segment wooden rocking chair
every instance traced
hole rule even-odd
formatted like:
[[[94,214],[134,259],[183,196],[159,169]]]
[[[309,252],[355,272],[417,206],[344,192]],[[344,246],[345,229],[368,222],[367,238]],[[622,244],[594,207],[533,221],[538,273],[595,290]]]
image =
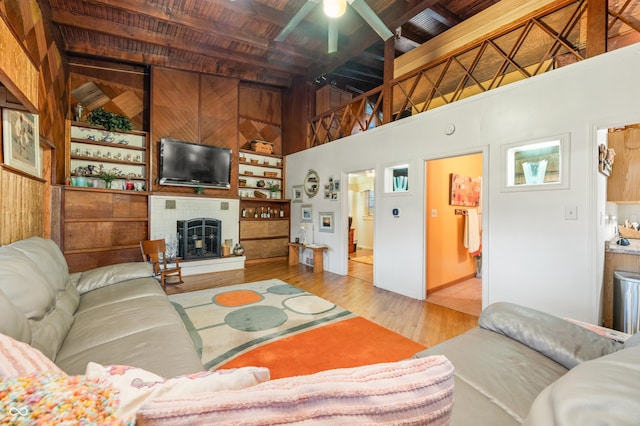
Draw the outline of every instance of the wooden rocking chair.
[[[183,283],[181,273],[181,269],[178,258],[175,259],[175,266],[171,267],[167,266],[166,244],[164,239],[157,240],[145,240],[140,242],[140,247],[144,262],[152,262],[154,274],[160,280],[163,290],[167,282],[166,277],[177,276],[179,281],[170,281],[169,284],[178,284]]]

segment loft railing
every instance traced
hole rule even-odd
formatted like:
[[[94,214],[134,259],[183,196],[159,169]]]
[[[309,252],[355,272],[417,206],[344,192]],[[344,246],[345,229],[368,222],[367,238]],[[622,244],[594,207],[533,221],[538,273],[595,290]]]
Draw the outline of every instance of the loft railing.
[[[477,42],[386,83],[380,87],[357,97],[347,104],[317,116],[308,123],[307,136],[307,146],[311,147],[329,142],[447,104],[586,59],[587,37],[587,0],[578,0],[569,2],[559,2],[535,15],[513,23]],[[628,0],[621,2],[610,0],[607,11],[608,17],[606,32],[607,52],[640,41],[640,0]],[[385,93],[391,106],[389,116],[383,116],[383,102]]]

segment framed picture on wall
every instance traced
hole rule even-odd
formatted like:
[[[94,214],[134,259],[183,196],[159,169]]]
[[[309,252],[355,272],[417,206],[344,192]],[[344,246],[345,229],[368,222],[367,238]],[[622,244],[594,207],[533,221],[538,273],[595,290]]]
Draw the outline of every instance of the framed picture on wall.
[[[292,187],[292,202],[297,203],[301,203],[303,200],[303,185],[297,185]]]
[[[306,204],[301,206],[301,222],[312,222],[313,209],[311,204]]]
[[[333,233],[334,231],[334,212],[319,212],[319,225],[320,223],[319,230],[320,232],[324,232]]]
[[[41,177],[41,153],[39,141],[39,137],[38,116],[27,112],[8,109],[3,109],[3,153],[4,163],[9,166],[38,177]]]
[[[456,206],[471,206],[476,207],[479,205],[480,195],[480,179],[461,175],[454,173],[450,173],[450,197],[449,204]]]

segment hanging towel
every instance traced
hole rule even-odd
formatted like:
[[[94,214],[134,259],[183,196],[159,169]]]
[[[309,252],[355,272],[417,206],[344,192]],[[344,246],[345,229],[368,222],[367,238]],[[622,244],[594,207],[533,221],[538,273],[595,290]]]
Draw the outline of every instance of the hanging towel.
[[[468,209],[465,218],[464,241],[464,247],[468,249],[469,253],[474,254],[478,252],[480,247],[480,229],[478,215],[476,209]]]

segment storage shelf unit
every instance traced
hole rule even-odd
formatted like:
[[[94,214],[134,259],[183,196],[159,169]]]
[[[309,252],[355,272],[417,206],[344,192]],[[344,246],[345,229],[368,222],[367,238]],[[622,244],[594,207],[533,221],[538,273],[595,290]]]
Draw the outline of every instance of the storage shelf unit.
[[[112,132],[80,122],[69,122],[69,160],[67,170],[67,175],[73,177],[77,175],[78,168],[93,167],[95,172],[84,175],[93,188],[105,188],[105,182],[99,178],[97,172],[101,166],[106,170],[117,168],[121,173],[121,177],[114,180],[111,189],[125,189],[125,181],[134,181],[136,190],[147,190],[149,181],[149,172],[148,133],[139,131],[123,132]]]
[[[274,258],[287,256],[290,231],[290,200],[284,198],[285,181],[284,176],[285,169],[284,160],[281,156],[265,154],[246,150],[240,150],[239,172],[240,220],[240,242],[245,250],[245,255],[248,261],[252,260]],[[269,198],[270,192],[268,188],[257,186],[260,180],[276,182],[280,184],[280,190],[276,192],[277,198]],[[258,191],[267,198],[254,197],[254,191]],[[265,217],[268,213],[270,217]]]
[[[85,168],[91,165],[98,169],[101,164],[107,171],[115,167],[123,173],[122,178],[113,180],[111,189],[105,188],[105,182],[97,177],[97,173],[84,176],[93,186],[65,186],[62,195],[62,242],[63,252],[72,272],[79,272],[97,267],[126,262],[142,261],[138,242],[149,238],[149,227],[148,189],[149,179],[149,143],[148,134],[142,131],[112,132],[81,122],[67,121],[67,144],[65,164],[66,175],[77,179],[76,172],[78,168]],[[124,190],[126,181],[133,181],[135,190]]]
[[[269,181],[279,184],[279,189],[276,193],[276,199],[283,199],[285,185],[284,172],[285,168],[284,163],[284,158],[281,156],[259,153],[253,151],[240,149],[239,154],[239,168],[238,173],[239,177],[238,194],[241,198],[259,198],[254,195],[256,190],[268,198],[271,197],[270,190],[265,186],[259,186],[258,182],[262,181],[266,184]]]

